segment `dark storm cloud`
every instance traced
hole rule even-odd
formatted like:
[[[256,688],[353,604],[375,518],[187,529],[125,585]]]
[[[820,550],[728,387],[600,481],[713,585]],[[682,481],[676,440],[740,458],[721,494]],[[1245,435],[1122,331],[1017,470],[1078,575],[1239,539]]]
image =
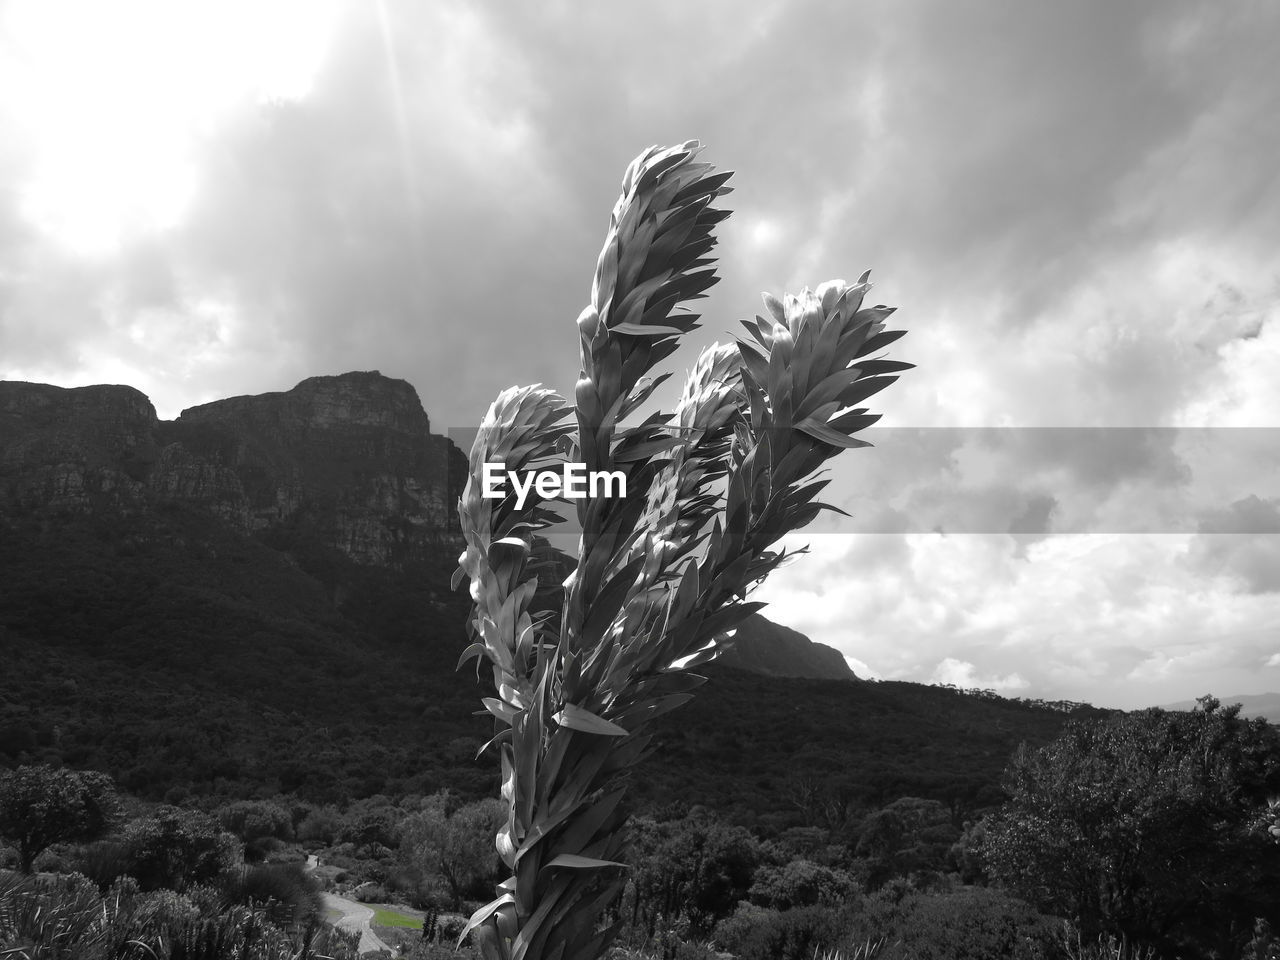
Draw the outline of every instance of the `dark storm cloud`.
[[[577,371],[572,321],[581,308],[622,169],[645,146],[699,137],[709,144],[707,159],[737,171],[734,217],[722,229],[723,283],[714,293],[704,332],[694,336],[677,366],[757,304],[757,292],[877,268],[916,334],[910,344],[931,375],[907,380],[889,406],[933,418],[950,414],[940,395],[948,374],[994,350],[986,396],[956,398],[977,417],[1015,407],[1043,420],[1049,410],[1026,361],[1058,343],[1009,342],[1004,329],[1080,321],[1054,315],[1104,268],[1121,270],[1134,253],[1164,240],[1237,227],[1236,244],[1275,240],[1275,181],[1267,166],[1269,85],[1258,83],[1275,14],[1261,8],[1206,18],[1196,4],[835,3],[574,5],[349,4],[317,82],[302,100],[244,109],[211,133],[200,151],[198,199],[179,231],[150,253],[125,252],[105,275],[59,284],[65,341],[106,335],[109,352],[136,297],[181,313],[200,303],[228,318],[217,360],[189,357],[188,397],[286,388],[306,375],[372,367],[413,382],[439,425],[472,425],[501,386],[540,380],[568,390]],[[1108,415],[1157,423],[1206,377],[1144,316],[1107,319],[1134,328],[1110,345],[1050,359],[1062,421],[1097,422]],[[93,306],[105,297],[119,308],[107,319]],[[270,353],[236,364],[228,358],[252,349]],[[18,299],[43,307],[38,284]],[[937,333],[970,347],[943,351]]]

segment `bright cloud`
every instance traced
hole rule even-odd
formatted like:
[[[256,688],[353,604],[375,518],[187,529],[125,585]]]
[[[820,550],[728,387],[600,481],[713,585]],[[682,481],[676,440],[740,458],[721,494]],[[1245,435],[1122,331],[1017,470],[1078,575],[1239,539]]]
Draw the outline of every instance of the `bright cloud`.
[[[932,682],[947,685],[952,685],[965,689],[989,689],[999,691],[1015,691],[1024,689],[1029,686],[1028,682],[1015,673],[1003,677],[993,676],[980,676],[974,664],[948,657],[941,661],[934,670],[930,678]]]

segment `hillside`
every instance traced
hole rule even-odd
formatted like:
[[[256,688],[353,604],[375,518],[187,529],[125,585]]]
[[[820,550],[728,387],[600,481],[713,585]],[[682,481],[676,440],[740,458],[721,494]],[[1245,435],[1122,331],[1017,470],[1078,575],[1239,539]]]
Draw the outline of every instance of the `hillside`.
[[[62,388],[0,382],[0,663],[0,766],[47,759],[109,771],[130,791],[154,799],[196,793],[242,796],[292,792],[316,802],[450,788],[467,797],[497,792],[497,762],[474,753],[492,734],[492,721],[475,714],[489,678],[455,670],[469,598],[447,589],[458,546],[440,502],[457,494],[459,453],[433,434],[411,387],[373,373],[307,380],[290,392],[209,403],[165,424],[142,394],[127,387]],[[1055,735],[1068,715],[1060,710],[920,685],[858,681],[835,652],[763,619],[748,627],[737,659],[707,668],[713,682],[659,727],[658,752],[636,776],[634,799],[643,807],[702,803],[745,821],[778,828],[828,817],[849,803],[879,804],[903,795],[935,797],[959,811],[997,800],[999,774],[1019,741],[1043,742]],[[784,660],[840,679],[785,678],[770,635],[788,645]]]

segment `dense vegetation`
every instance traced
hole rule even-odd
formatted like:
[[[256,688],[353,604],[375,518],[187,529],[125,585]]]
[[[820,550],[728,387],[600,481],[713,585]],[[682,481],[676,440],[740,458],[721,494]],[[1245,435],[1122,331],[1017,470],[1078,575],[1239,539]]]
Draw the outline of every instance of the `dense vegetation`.
[[[720,950],[744,960],[813,958],[1085,960],[1274,959],[1280,956],[1280,840],[1268,800],[1280,786],[1280,733],[1263,721],[1245,721],[1210,699],[1193,714],[1158,711],[1069,724],[1060,737],[1038,750],[1019,751],[1005,774],[1010,799],[981,818],[958,826],[942,801],[910,796],[821,825],[795,826],[766,837],[705,807],[677,805],[633,820],[627,835],[628,884],[614,915],[624,931],[617,957],[711,959]],[[135,956],[110,952],[129,940],[148,944],[146,957],[352,957],[350,944],[323,927],[319,885],[383,906],[375,930],[416,958],[454,956],[446,945],[504,872],[490,841],[503,812],[495,799],[468,801],[450,793],[367,797],[343,806],[312,804],[293,796],[233,801],[191,797],[180,807],[113,797],[107,779],[43,767],[23,767],[0,775],[0,831],[14,846],[0,849],[0,950],[22,947],[33,960],[54,935],[85,944],[78,957]],[[36,821],[62,824],[66,841],[51,843],[34,861],[40,876],[23,878],[17,842]],[[77,780],[92,786],[98,802],[89,810],[77,801]],[[322,866],[308,875],[299,865],[308,850]]]
[[[446,788],[469,800],[497,794],[497,764],[474,754],[492,734],[492,722],[474,715],[483,689],[473,673],[453,669],[464,643],[465,596],[447,590],[453,561],[394,570],[360,567],[294,531],[277,531],[268,543],[237,536],[197,511],[173,507],[143,517],[8,518],[0,543],[0,734],[0,767],[41,760],[107,772],[130,794],[178,803],[188,795],[245,799],[288,792],[314,803],[343,803],[377,794],[430,794]],[[885,804],[898,796],[919,796],[943,801],[956,815],[1000,801],[999,776],[1018,742],[1042,744],[1055,735],[1068,715],[1040,706],[903,683],[859,683],[768,678],[711,666],[702,695],[658,728],[661,749],[636,778],[634,801],[642,811],[678,802],[711,806],[736,821],[775,830],[847,817],[844,808]]]

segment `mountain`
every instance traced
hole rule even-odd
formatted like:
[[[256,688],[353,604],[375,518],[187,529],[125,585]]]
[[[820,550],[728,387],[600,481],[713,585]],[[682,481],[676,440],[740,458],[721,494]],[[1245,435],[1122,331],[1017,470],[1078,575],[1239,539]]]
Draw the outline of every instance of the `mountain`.
[[[34,510],[82,513],[111,510],[134,514],[165,505],[191,505],[214,516],[240,535],[262,535],[286,529],[315,537],[359,562],[396,565],[437,551],[441,540],[457,533],[454,505],[465,481],[466,459],[447,438],[431,434],[429,420],[412,386],[373,371],[309,378],[287,392],[230,398],[186,409],[175,421],[159,421],[149,400],[133,387],[108,385],[73,388],[0,380],[0,512],[23,513]]]
[[[1218,698],[1224,706],[1235,704],[1241,704],[1241,716],[1252,718],[1259,717],[1280,725],[1280,693],[1271,692],[1262,694],[1225,696]],[[1198,707],[1196,700],[1187,700],[1162,706],[1162,709],[1173,711],[1188,711]]]
[[[454,666],[464,646],[469,596],[449,588],[459,546],[451,508],[465,477],[465,457],[435,434],[412,386],[372,372],[306,379],[290,391],[215,401],[161,422],[146,396],[127,386],[64,387],[0,381],[0,766],[45,761],[105,770],[133,794],[174,801],[191,794],[245,797],[287,792],[324,804],[379,793],[429,793],[446,786],[464,796],[494,795],[499,787],[497,763],[476,751],[494,734],[492,718],[476,715],[492,677]],[[658,807],[676,800],[719,808],[742,820],[783,829],[804,819],[790,791],[802,779],[869,804],[907,795],[938,798],[965,809],[999,800],[999,775],[1019,742],[1044,743],[1070,718],[1099,712],[972,696],[941,688],[855,680],[837,653],[759,617],[742,629],[738,654],[707,666],[708,682],[693,701],[656,724],[656,753],[635,776],[633,796],[641,806]]]
[[[720,658],[722,664],[767,676],[819,679],[858,680],[841,653],[830,646],[812,641],[804,634],[773,622],[759,614],[753,614],[737,628],[731,649]]]

